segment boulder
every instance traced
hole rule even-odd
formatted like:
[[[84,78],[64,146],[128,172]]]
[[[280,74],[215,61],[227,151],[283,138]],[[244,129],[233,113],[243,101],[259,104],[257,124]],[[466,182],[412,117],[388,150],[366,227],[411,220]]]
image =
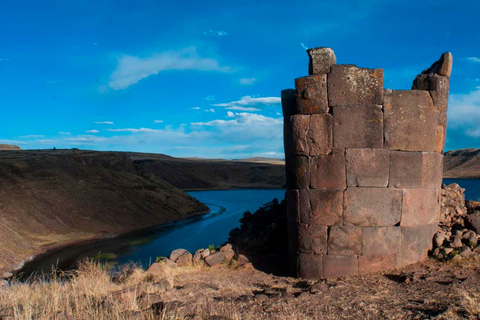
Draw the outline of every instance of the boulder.
[[[179,266],[191,266],[192,264],[192,255],[190,252],[186,251],[184,254],[177,258],[176,263]]]
[[[205,260],[206,264],[211,267],[220,265],[224,263],[226,259],[225,254],[224,252],[216,252],[206,257]]]
[[[435,247],[441,247],[446,237],[445,232],[441,231],[440,231],[436,233],[433,240],[434,242]]]
[[[240,266],[244,265],[250,262],[249,261],[249,260],[245,255],[239,254],[237,258],[237,264]]]
[[[467,223],[471,228],[474,231],[478,234],[479,232],[480,234],[480,212],[478,212],[471,214],[467,215]]]
[[[332,48],[319,47],[306,50],[309,57],[309,75],[324,74],[329,73],[332,65],[336,64],[336,57],[334,52]]]
[[[175,261],[186,252],[188,251],[185,249],[177,249],[172,251],[169,257],[173,262],[177,262]]]

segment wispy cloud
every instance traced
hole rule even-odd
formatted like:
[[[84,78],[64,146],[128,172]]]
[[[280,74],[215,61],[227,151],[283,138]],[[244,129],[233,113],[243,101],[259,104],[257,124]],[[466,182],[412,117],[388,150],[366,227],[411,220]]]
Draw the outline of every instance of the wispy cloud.
[[[70,132],[60,131],[59,134],[62,135],[71,135],[71,133]]]
[[[243,85],[251,85],[258,81],[257,80],[256,78],[241,78],[239,81],[240,84]]]
[[[162,120],[154,120],[155,125],[156,124],[165,122]]]
[[[215,101],[216,100],[215,96],[209,95],[210,96],[206,96],[205,99],[205,100],[210,101]]]
[[[190,109],[195,110],[199,110],[202,108],[198,107],[193,107]]]
[[[300,45],[303,49],[308,50],[309,49],[304,43],[300,43]]]
[[[232,101],[227,103],[223,103],[213,104],[213,106],[223,107],[228,110],[247,111],[259,111],[259,106],[266,106],[277,105],[281,103],[281,99],[278,97],[261,97],[243,96],[240,100]]]
[[[145,78],[163,71],[172,70],[191,70],[202,71],[225,72],[230,72],[232,69],[226,66],[221,66],[218,60],[214,58],[200,56],[194,46],[186,49],[178,51],[168,51],[151,56],[142,58],[134,56],[125,55],[119,58],[117,67],[110,77],[109,87],[114,90],[119,90],[127,88]]]
[[[93,129],[91,130],[87,130],[86,133],[98,133],[101,131]]]
[[[478,127],[478,123],[480,123],[480,87],[477,87],[477,89],[468,93],[462,94],[451,94],[449,99],[448,116],[448,126],[453,129],[463,131],[467,136],[476,137],[480,137],[480,130]]]
[[[7,62],[11,60],[7,58],[0,58],[0,62]]]
[[[202,33],[205,35],[210,36],[214,36],[218,37],[227,36],[228,34],[228,33],[224,31],[219,31],[209,30]]]
[[[480,57],[467,57],[466,59],[471,62],[476,63],[480,63]]]
[[[93,122],[96,124],[101,124],[112,125],[115,123],[111,121],[99,121],[97,122]]]
[[[146,132],[155,132],[159,131],[158,129],[144,128],[121,128],[119,129],[107,129],[107,131],[114,132],[129,132],[133,133]]]
[[[43,138],[46,136],[42,135],[27,135],[23,136],[18,137],[24,139],[24,138],[28,139],[35,138]]]
[[[205,112],[214,113],[215,113],[215,110],[213,109],[206,109],[208,110],[204,110]]]

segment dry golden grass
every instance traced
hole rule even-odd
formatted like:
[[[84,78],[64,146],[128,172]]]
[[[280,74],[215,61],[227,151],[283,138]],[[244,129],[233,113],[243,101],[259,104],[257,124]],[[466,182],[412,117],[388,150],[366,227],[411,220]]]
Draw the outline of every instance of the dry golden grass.
[[[150,291],[161,292],[161,288],[155,283],[155,279],[139,268],[129,268],[129,276],[119,281],[113,281],[106,266],[93,262],[84,262],[78,271],[45,278],[38,277],[23,282],[13,281],[10,286],[0,288],[0,317],[16,319],[131,319],[136,312],[141,311],[143,306],[139,305],[139,294]],[[160,315],[157,315],[152,311],[143,310],[142,315],[144,319],[165,318]]]

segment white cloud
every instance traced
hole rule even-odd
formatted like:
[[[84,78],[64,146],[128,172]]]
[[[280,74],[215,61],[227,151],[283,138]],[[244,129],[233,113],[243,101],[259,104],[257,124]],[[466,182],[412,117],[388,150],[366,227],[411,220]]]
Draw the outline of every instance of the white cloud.
[[[19,145],[23,145],[27,144],[26,142],[18,140],[12,140],[4,139],[0,139],[0,144],[8,144]]]
[[[251,85],[258,81],[257,80],[256,78],[241,78],[239,81],[240,84],[243,85]]]
[[[231,68],[224,66],[220,66],[219,61],[213,58],[201,57],[194,46],[180,51],[168,51],[143,58],[125,55],[119,58],[117,67],[110,77],[109,87],[114,90],[119,90],[124,89],[132,85],[149,76],[157,74],[162,71],[171,70],[190,70],[203,71],[230,72]]]
[[[98,133],[101,131],[93,129],[91,130],[87,130],[86,133]]]
[[[190,109],[195,110],[199,110],[202,108],[198,107],[193,107]]]
[[[475,90],[465,94],[451,94],[449,99],[448,116],[448,126],[454,129],[461,129],[468,135],[474,137],[480,137],[480,130],[478,127],[478,123],[480,123],[480,86]]]
[[[208,109],[203,111],[207,112],[214,113],[215,113],[215,110],[213,109]]]
[[[227,117],[234,117],[234,113],[230,111],[227,112]]]
[[[253,106],[262,106],[277,105],[281,103],[281,98],[277,97],[260,97],[244,96],[239,100],[226,103],[212,104],[215,106],[224,107],[229,110],[246,111],[259,111],[260,109]]]
[[[107,129],[107,131],[114,132],[129,132],[133,133],[144,132],[155,132],[159,131],[158,129],[144,128],[121,128],[119,129]]]
[[[115,123],[111,121],[99,121],[97,122],[93,122],[96,124],[101,124],[112,125]]]
[[[262,110],[257,108],[251,107],[244,107],[238,106],[235,106],[231,107],[226,107],[225,109],[229,110],[240,111],[251,111],[249,112],[258,111]]]
[[[480,57],[467,57],[466,59],[471,62],[476,63],[480,63]]]
[[[159,124],[157,123],[162,123],[165,121],[161,120],[154,120],[154,123]]]
[[[215,36],[220,37],[228,35],[228,33],[224,31],[219,31],[210,30],[203,32],[204,35],[211,36]]]
[[[59,134],[62,135],[71,135],[71,133],[70,132],[60,131]]]
[[[46,136],[42,135],[24,135],[26,136],[21,136],[18,138],[28,138],[26,139],[33,138],[42,138]]]

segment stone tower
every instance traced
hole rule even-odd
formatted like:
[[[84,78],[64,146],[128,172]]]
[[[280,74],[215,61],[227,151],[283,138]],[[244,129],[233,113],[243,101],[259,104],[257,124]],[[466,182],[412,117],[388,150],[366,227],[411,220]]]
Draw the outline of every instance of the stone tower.
[[[383,69],[368,69],[350,65],[337,65],[334,51],[329,48],[315,48],[307,51],[310,58],[309,75],[295,80],[296,90],[283,90],[282,95],[287,182],[286,194],[289,234],[291,270],[299,277],[315,279],[371,272],[399,267],[422,260],[427,257],[438,222],[440,206],[439,200],[442,177],[449,81],[452,65],[452,55],[447,53],[414,80],[412,90],[383,90]]]

